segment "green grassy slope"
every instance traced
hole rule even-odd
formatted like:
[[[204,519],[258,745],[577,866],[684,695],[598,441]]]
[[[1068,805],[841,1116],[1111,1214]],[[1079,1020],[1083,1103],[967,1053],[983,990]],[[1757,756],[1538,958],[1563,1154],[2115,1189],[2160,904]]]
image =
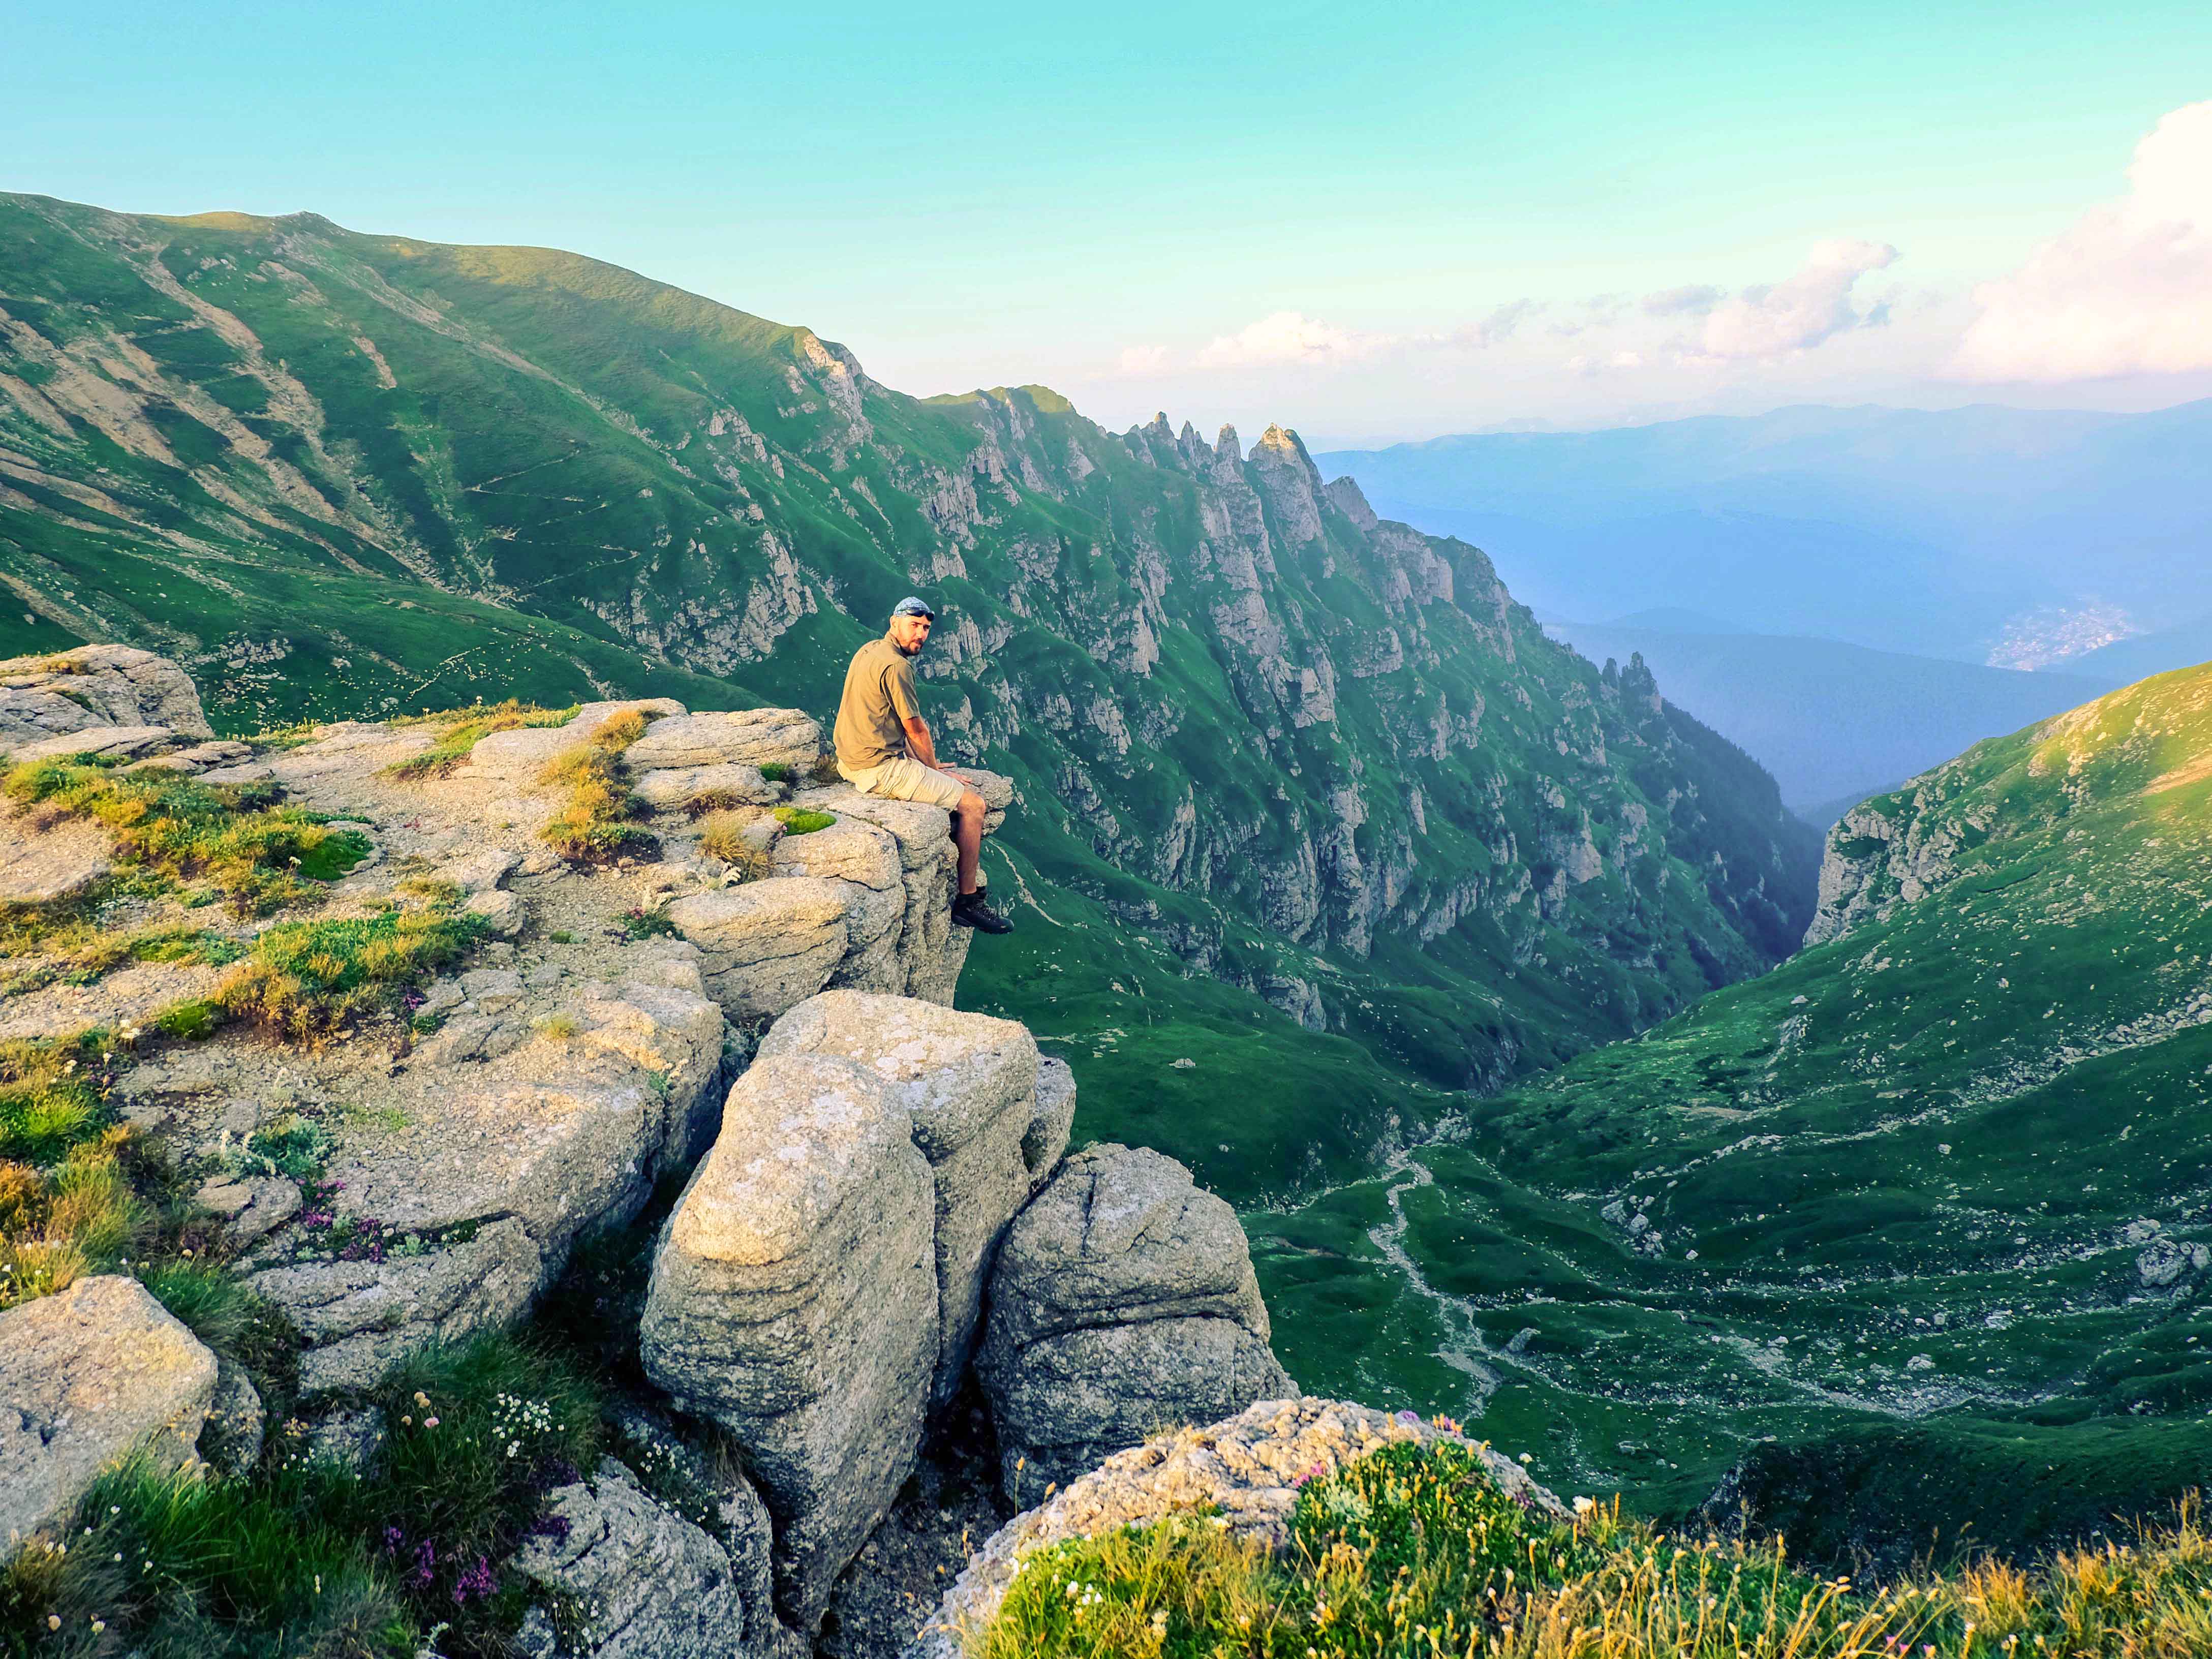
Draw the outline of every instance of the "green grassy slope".
[[[514,696],[550,704],[608,694],[667,693],[704,706],[773,701],[828,714],[845,659],[901,593],[923,586],[946,608],[923,672],[945,750],[1012,773],[1022,799],[1004,837],[1046,896],[1173,955],[1176,972],[1156,999],[1251,1033],[1181,1112],[1154,1110],[1186,1079],[1118,1072],[1084,1091],[1091,1133],[1170,1135],[1176,1151],[1237,1146],[1230,1185],[1244,1196],[1282,1195],[1344,1177],[1434,1120],[1443,1091],[1492,1086],[1644,1026],[1790,949],[1810,913],[1812,849],[1755,765],[1661,699],[1638,666],[1606,673],[1546,638],[1475,549],[1376,521],[1356,495],[1325,490],[1294,435],[1271,431],[1250,451],[1153,426],[1109,434],[1041,387],[920,401],[877,385],[836,345],[591,260],[548,249],[456,247],[347,232],[317,217],[151,219],[21,196],[0,196],[0,580],[24,649],[80,636],[145,644],[185,662],[223,730]],[[1049,1022],[1024,939],[975,980],[975,994]],[[1281,1108],[1285,1074],[1315,1075],[1309,1109]]]
[[[1725,1468],[1749,1454],[1741,1496],[1832,1550],[1966,1525],[2000,1541],[2031,1540],[2199,1482],[2212,1442],[2212,1321],[2201,1311],[2212,1206],[2212,667],[2151,679],[1966,756],[1855,811],[1833,832],[1824,890],[1832,912],[1863,891],[1855,926],[1761,978],[1721,991],[1638,1040],[1599,1050],[1516,1092],[1474,1105],[1454,1143],[1422,1150],[1402,1173],[1253,1224],[1286,1363],[1307,1386],[1469,1411],[1504,1443],[1542,1445],[1546,1477],[1578,1489],[1623,1484],[1675,1509],[1702,1500]]]

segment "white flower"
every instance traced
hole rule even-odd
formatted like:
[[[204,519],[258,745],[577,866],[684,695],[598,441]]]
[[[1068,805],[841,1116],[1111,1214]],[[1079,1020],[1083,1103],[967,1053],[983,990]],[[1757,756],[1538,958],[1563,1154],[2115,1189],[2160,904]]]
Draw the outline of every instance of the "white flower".
[[[1585,1496],[1577,1496],[1571,1501],[1574,1512],[1577,1516],[1587,1515],[1595,1507],[1594,1500]]]

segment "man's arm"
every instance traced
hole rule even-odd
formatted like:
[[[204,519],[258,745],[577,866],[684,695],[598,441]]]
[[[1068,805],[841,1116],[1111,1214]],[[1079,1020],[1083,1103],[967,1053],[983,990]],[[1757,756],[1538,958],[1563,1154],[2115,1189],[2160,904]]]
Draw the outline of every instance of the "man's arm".
[[[927,723],[918,716],[902,717],[902,723],[911,757],[924,766],[942,771],[964,783],[972,783],[972,780],[940,764],[934,754],[933,743]]]

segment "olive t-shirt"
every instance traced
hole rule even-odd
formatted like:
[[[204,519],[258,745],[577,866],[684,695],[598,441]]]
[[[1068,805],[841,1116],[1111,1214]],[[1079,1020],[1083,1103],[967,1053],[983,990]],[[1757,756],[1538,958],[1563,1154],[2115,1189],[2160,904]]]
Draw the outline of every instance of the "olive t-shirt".
[[[856,653],[849,666],[833,732],[836,757],[841,767],[851,771],[867,770],[908,754],[903,720],[920,717],[912,662],[886,636],[872,641]]]

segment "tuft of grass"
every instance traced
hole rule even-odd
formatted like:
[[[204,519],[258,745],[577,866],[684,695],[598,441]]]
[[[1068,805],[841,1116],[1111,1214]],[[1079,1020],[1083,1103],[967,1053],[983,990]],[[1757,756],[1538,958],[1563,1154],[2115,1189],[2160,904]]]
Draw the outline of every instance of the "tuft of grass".
[[[633,821],[650,813],[646,802],[629,792],[617,774],[617,756],[643,734],[647,722],[642,715],[633,710],[607,723],[586,740],[559,753],[541,770],[539,782],[567,789],[567,799],[540,831],[541,838],[564,858],[577,862],[605,862],[622,856],[650,857],[658,852],[658,841]]]
[[[99,1135],[110,1122],[105,1098],[113,1079],[106,1033],[94,1030],[71,1038],[0,1040],[0,1158],[46,1165],[65,1156],[71,1148]]]
[[[737,813],[717,813],[702,822],[699,846],[708,854],[735,867],[746,880],[758,879],[767,875],[773,865],[769,850],[746,839],[745,831],[757,820]]]
[[[179,926],[157,926],[119,933],[87,921],[70,930],[47,935],[40,959],[14,976],[0,982],[0,995],[24,994],[58,981],[77,987],[89,985],[127,961],[225,965],[242,957],[246,948],[228,935],[206,929]]]
[[[541,1017],[533,1022],[533,1027],[539,1035],[553,1041],[566,1042],[579,1035],[582,1028],[574,1015],[562,1012]]]
[[[763,778],[768,781],[781,784],[788,784],[794,781],[796,775],[793,768],[786,763],[763,763],[758,769]]]
[[[774,808],[774,816],[783,827],[787,835],[801,836],[830,827],[837,821],[836,814],[811,809],[786,805]]]
[[[311,1038],[328,1031],[350,1016],[390,1009],[400,992],[459,962],[487,929],[481,918],[438,904],[362,917],[291,922],[271,927],[257,939],[252,953],[219,983],[210,1000],[227,1015],[258,1022],[294,1039]]]
[[[2091,1548],[2059,1552],[2031,1571],[1984,1559],[1870,1590],[1794,1565],[1782,1540],[1673,1540],[1621,1515],[1618,1504],[1587,1504],[1570,1524],[1531,1513],[1505,1497],[1464,1447],[1392,1446],[1302,1487],[1281,1554],[1230,1538],[1220,1518],[1191,1514],[1050,1547],[1026,1558],[997,1615],[968,1643],[976,1659],[1368,1659],[1368,1656],[1481,1656],[1481,1659],[1873,1659],[1925,1652],[1946,1659],[2013,1659],[2030,1654],[2180,1656],[2212,1652],[2212,1546],[2193,1498],[2166,1525]]]
[[[130,1247],[153,1223],[154,1213],[134,1188],[125,1159],[132,1135],[127,1129],[113,1128],[73,1147],[59,1163],[45,1171],[17,1161],[0,1163],[0,1309],[58,1292],[86,1275],[114,1269],[129,1258]]]
[[[587,1376],[545,1346],[509,1334],[487,1333],[467,1341],[425,1352],[396,1371],[379,1390],[387,1431],[380,1472],[363,1517],[399,1576],[403,1591],[424,1620],[451,1622],[445,1652],[501,1654],[525,1607],[522,1587],[503,1582],[502,1567],[541,1515],[544,1492],[594,1469],[604,1441],[598,1392]]]
[[[319,1659],[409,1659],[416,1651],[415,1627],[398,1590],[362,1540],[331,1517],[349,1508],[359,1483],[328,1464],[297,1465],[268,1483],[206,1480],[198,1471],[164,1474],[137,1461],[100,1477],[82,1498],[65,1547],[36,1539],[0,1569],[0,1651],[14,1656],[142,1654],[147,1659],[195,1659],[198,1656],[317,1656]]]
[[[436,715],[424,715],[393,723],[399,725],[416,725],[441,720],[447,723],[430,749],[385,768],[385,775],[399,780],[415,780],[446,776],[468,761],[477,741],[492,732],[529,727],[556,726],[567,724],[578,713],[578,705],[551,710],[511,699],[495,705],[479,704]]]
[[[70,761],[40,761],[16,765],[0,781],[0,789],[21,805],[93,820],[110,830],[117,859],[167,887],[204,878],[240,914],[263,914],[313,894],[312,883],[328,882],[348,872],[371,849],[358,831],[331,830],[317,814],[277,804],[279,791],[272,785],[211,786],[178,774],[157,772],[123,775],[100,766]]]

